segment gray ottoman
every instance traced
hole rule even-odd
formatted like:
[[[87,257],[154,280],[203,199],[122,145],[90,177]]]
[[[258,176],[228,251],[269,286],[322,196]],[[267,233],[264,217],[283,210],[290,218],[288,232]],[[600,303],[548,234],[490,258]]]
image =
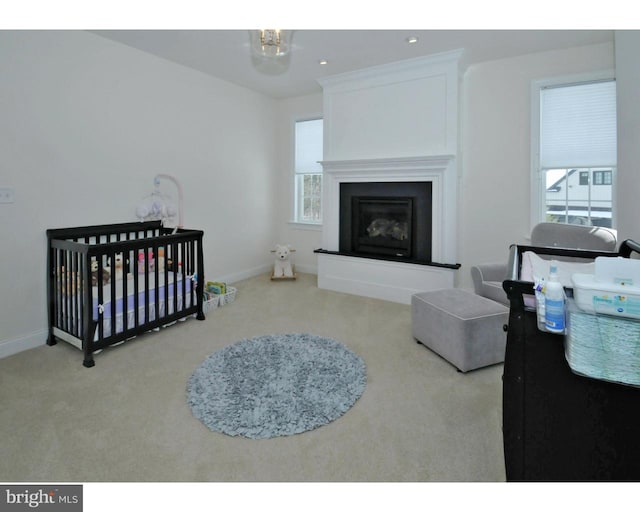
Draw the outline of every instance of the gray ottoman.
[[[443,289],[412,295],[412,331],[415,339],[441,356],[463,372],[503,362],[506,344],[506,334],[502,326],[508,323],[508,308],[496,302],[462,289]]]

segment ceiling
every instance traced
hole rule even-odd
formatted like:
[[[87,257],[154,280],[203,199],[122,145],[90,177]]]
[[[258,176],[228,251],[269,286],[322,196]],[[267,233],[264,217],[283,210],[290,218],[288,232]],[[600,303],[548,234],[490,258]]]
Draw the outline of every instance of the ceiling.
[[[292,97],[320,92],[319,78],[397,61],[464,48],[463,65],[468,66],[476,63],[532,53],[612,41],[614,37],[613,30],[298,30],[293,33],[290,69],[279,75],[265,75],[253,68],[250,57],[248,30],[94,30],[93,33],[143,51],[275,98]],[[412,45],[407,42],[408,36],[418,36],[418,42]],[[329,62],[325,65],[318,64],[321,58]]]

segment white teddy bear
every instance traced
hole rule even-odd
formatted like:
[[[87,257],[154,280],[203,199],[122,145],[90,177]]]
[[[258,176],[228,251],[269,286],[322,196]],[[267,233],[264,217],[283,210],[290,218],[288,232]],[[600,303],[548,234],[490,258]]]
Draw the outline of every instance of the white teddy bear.
[[[289,256],[291,252],[296,252],[290,246],[277,244],[275,248],[272,252],[276,252],[276,257],[274,265],[273,277],[277,278],[282,277],[293,277],[293,271]]]

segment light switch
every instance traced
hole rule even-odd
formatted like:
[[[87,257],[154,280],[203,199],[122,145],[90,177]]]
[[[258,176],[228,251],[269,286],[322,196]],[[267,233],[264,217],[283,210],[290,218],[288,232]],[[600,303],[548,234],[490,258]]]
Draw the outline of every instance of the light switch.
[[[12,188],[0,188],[0,203],[4,203],[5,204],[10,203],[14,203],[15,199],[14,189]]]

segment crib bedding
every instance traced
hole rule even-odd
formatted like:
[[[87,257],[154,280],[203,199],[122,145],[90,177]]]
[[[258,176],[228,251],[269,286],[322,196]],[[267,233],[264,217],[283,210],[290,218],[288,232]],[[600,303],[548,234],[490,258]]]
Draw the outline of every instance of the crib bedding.
[[[110,319],[113,309],[111,305],[111,284],[107,283],[102,288],[102,302],[100,302],[100,294],[97,286],[93,286],[93,303],[92,308],[94,320],[98,320],[98,316],[102,311],[103,319]],[[184,287],[182,286],[183,274],[170,272],[167,276],[168,290],[168,297],[171,302],[176,295],[181,299],[183,290],[189,295],[196,290],[191,279],[188,275],[185,280]],[[165,273],[158,273],[158,293],[156,294],[156,282],[154,274],[150,274],[148,281],[150,309],[154,309],[156,295],[159,298],[159,302],[163,303],[166,296],[165,287]],[[136,297],[135,288],[136,284],[134,275],[128,273],[126,283],[127,295],[126,310],[132,312],[135,308],[135,301]],[[115,282],[115,292],[116,314],[120,315],[123,311],[124,299],[124,278]],[[146,305],[146,281],[142,273],[137,278],[138,300],[139,307]],[[174,290],[174,280],[177,286]],[[169,310],[168,315],[173,311]]]
[[[148,292],[148,310],[147,306],[147,292],[144,274],[138,276],[137,283],[138,325],[143,325],[156,320],[156,311],[158,319],[174,314],[190,307],[195,303],[192,299],[196,290],[196,285],[193,279],[187,275],[184,279],[183,274],[170,272],[167,276],[167,291],[165,291],[165,274],[159,272],[157,294],[156,289],[155,275],[150,273]],[[93,342],[100,341],[102,331],[102,338],[106,338],[114,334],[119,334],[136,325],[136,285],[133,274],[128,274],[126,288],[127,296],[124,300],[124,280],[120,279],[115,282],[115,323],[111,321],[114,310],[112,306],[111,295],[112,288],[110,283],[103,285],[101,295],[96,285],[92,291],[93,302],[92,309],[93,321],[98,322],[93,338]],[[82,349],[82,340],[66,336],[65,340]],[[75,313],[72,309],[68,318],[72,324],[76,322]],[[158,306],[156,309],[156,296],[158,300]],[[116,325],[113,332],[112,325]]]
[[[156,320],[156,311],[158,320],[192,306],[192,292],[196,292],[193,280],[180,274],[169,273],[167,283],[168,292],[165,291],[164,274],[159,274],[157,294],[154,275],[150,275],[148,294],[148,310],[147,306],[147,292],[143,276],[139,277],[137,294],[138,304],[138,324],[142,325]],[[127,300],[125,301],[123,295],[123,284],[122,279],[116,283],[115,318],[115,335],[135,325],[136,299],[133,276],[129,275],[127,282]],[[103,303],[98,305],[98,289],[94,286],[93,301],[93,319],[97,321],[102,311],[102,337],[109,337],[112,333],[112,316],[113,308],[111,304],[111,286],[108,284],[103,287]],[[98,341],[101,329],[97,328],[94,337],[94,341]],[[123,310],[126,301],[126,326]],[[156,296],[158,300],[158,306],[156,309]]]
[[[175,312],[191,306],[192,302],[190,295],[186,295],[186,301],[183,306],[183,299],[180,293],[177,302],[177,310],[174,306],[174,298],[170,295],[167,308],[164,298],[161,298],[158,303],[158,318],[162,318]],[[156,320],[156,312],[155,303],[150,303],[149,316],[148,320],[146,317],[144,304],[138,307],[138,321],[140,325]],[[115,334],[121,334],[125,329],[124,318],[124,314],[121,312],[116,315],[115,328]],[[105,338],[111,336],[111,316],[103,318],[102,322],[103,328],[103,335]],[[127,323],[128,329],[135,324],[135,309],[129,309],[127,312]],[[99,331],[97,328],[94,337],[94,342],[99,340]]]

